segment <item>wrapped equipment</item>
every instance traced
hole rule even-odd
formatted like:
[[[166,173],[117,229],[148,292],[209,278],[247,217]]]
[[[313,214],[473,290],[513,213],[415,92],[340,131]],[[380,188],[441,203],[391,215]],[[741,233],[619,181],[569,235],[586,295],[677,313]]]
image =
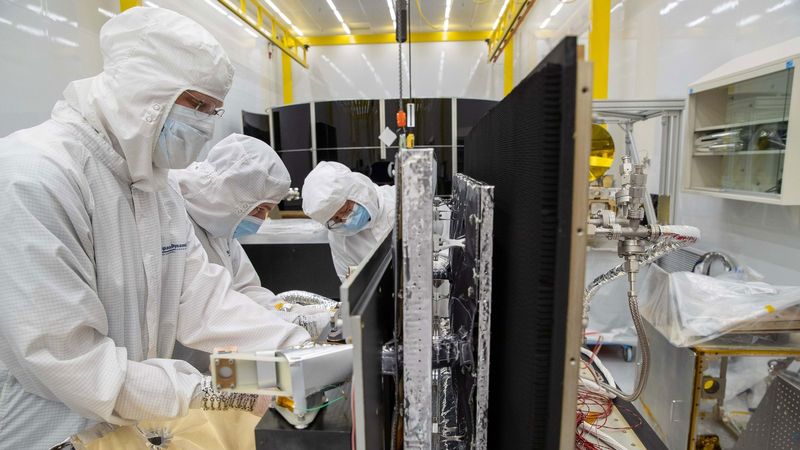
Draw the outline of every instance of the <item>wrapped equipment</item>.
[[[800,322],[800,287],[790,286],[775,286],[759,281],[740,280],[729,277],[716,278],[689,272],[668,273],[656,265],[651,265],[642,290],[642,315],[674,345],[681,347],[691,346],[706,342],[733,331],[756,333],[796,329]]]

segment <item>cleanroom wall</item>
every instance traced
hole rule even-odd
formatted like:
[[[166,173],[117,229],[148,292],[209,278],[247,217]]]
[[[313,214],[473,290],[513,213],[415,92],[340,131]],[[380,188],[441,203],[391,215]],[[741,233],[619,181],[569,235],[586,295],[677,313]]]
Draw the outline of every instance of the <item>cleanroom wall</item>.
[[[689,84],[734,57],[761,49],[800,35],[800,0],[613,0],[612,4],[609,55],[609,99],[687,98]],[[769,282],[797,285],[800,272],[800,206],[777,206],[710,197],[679,192],[674,204],[676,222],[700,227],[704,235],[696,247],[703,250],[722,250],[766,275]],[[553,28],[541,29],[540,25],[548,15],[555,0],[543,0],[536,4],[518,33],[515,44],[515,81],[519,81],[564,34],[586,35],[590,27],[589,0],[581,0],[564,7],[562,12],[571,12]],[[658,128],[644,124],[636,133],[637,145],[654,163],[650,170],[652,181],[658,179]],[[618,148],[625,144],[614,135]]]
[[[311,46],[308,53],[309,68],[305,69],[293,62],[294,101],[298,103],[316,101],[355,99],[377,99],[398,98],[400,72],[398,65],[399,60],[397,44],[364,44],[360,45]],[[453,97],[499,100],[502,96],[502,59],[494,64],[487,62],[487,44],[482,41],[464,41],[460,42],[423,42],[411,44],[411,59],[409,68],[408,46],[403,44],[403,95],[407,97],[409,90],[408,76],[411,72],[411,89],[413,96],[418,98]]]
[[[101,26],[110,18],[119,13],[119,0],[109,0],[69,2],[50,0],[26,0],[20,1],[0,0],[0,40],[5,43],[0,48],[0,55],[5,63],[0,74],[0,93],[5,103],[0,115],[0,137],[17,130],[35,125],[47,119],[55,102],[62,98],[62,92],[70,81],[95,75],[103,69],[98,37]],[[214,0],[181,1],[177,0],[155,0],[143,2],[145,6],[157,6],[172,9],[193,19],[209,30],[226,50],[235,67],[236,73],[233,85],[225,101],[226,115],[218,121],[214,142],[233,132],[241,132],[241,110],[263,112],[268,106],[281,103],[280,52],[269,46],[267,40],[244,26],[242,22]]]
[[[100,28],[110,16],[119,12],[119,1],[113,0],[86,2],[67,2],[52,0],[20,1],[0,0],[0,58],[3,62],[0,72],[0,96],[3,100],[3,106],[0,110],[0,136],[5,136],[16,130],[33,126],[49,118],[54,103],[62,97],[62,92],[70,81],[94,75],[102,69],[98,38]]]

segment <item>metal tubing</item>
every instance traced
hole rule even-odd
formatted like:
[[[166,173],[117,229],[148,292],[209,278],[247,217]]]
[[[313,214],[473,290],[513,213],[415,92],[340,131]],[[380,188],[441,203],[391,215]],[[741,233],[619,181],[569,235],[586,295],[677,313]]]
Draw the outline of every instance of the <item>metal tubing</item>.
[[[624,128],[626,135],[626,152],[631,158],[634,164],[637,165],[642,164],[633,136],[633,123],[627,123]],[[649,192],[645,185],[644,208],[648,224],[654,225],[658,224],[653,204]]]
[[[586,289],[584,293],[584,326],[588,324],[588,306],[592,298],[602,286],[622,276],[627,273],[629,278],[628,304],[636,331],[642,364],[636,379],[636,384],[632,393],[628,394],[608,384],[600,383],[603,388],[624,400],[630,402],[636,400],[644,389],[649,373],[650,350],[649,343],[638,307],[638,297],[635,291],[635,272],[626,272],[628,260],[594,279]],[[699,230],[693,227],[679,226],[666,226],[662,228],[664,239],[648,249],[639,263],[643,264],[650,263],[672,251],[692,244],[699,239]]]

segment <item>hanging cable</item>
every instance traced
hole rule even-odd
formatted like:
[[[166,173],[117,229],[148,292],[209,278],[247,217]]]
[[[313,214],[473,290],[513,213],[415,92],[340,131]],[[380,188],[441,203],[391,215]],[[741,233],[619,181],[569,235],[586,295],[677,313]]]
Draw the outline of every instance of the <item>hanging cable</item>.
[[[407,22],[407,34],[408,56],[408,65],[409,91],[408,95],[410,101],[414,101],[413,100],[411,65],[412,64],[411,57],[411,40],[412,35],[411,26],[411,18],[409,14]]]
[[[418,12],[420,16],[427,24],[427,25],[435,30],[438,30],[439,28],[430,22],[423,13],[422,10],[419,0],[416,0],[416,4]]]

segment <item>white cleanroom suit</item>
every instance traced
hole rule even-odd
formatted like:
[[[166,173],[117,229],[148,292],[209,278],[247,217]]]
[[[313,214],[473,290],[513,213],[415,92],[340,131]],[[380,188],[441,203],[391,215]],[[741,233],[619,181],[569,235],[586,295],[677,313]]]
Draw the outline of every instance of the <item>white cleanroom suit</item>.
[[[274,308],[279,301],[272,291],[262,286],[258,275],[241,245],[233,236],[237,226],[255,207],[263,203],[278,204],[288,192],[290,184],[290,175],[277,153],[265,143],[257,139],[239,134],[232,134],[211,148],[205,160],[193,164],[186,169],[170,171],[170,176],[178,185],[186,203],[186,207],[196,235],[206,251],[210,262],[223,266],[231,275],[233,289],[249,297],[286,321],[301,324],[313,324],[312,330],[321,331],[330,320],[329,314],[324,306],[296,306],[290,311],[278,311]],[[201,370],[207,370],[209,359],[205,353],[177,345],[173,357],[188,361]]]
[[[395,186],[377,186],[365,175],[353,172],[341,163],[322,161],[305,178],[302,192],[304,213],[319,223],[325,224],[350,199],[367,209],[371,219],[364,228],[352,235],[341,229],[329,231],[329,240],[334,265],[338,276],[342,280],[346,277],[349,267],[356,266],[380,243],[380,239],[394,226],[395,216]]]
[[[0,448],[45,449],[96,422],[127,424],[140,419],[181,416],[197,403],[202,375],[186,362],[170,359],[175,341],[207,352],[220,345],[236,345],[245,351],[294,345],[310,338],[304,330],[282,321],[244,295],[231,290],[231,277],[223,267],[210,263],[188,220],[177,186],[168,185],[166,170],[154,168],[152,157],[162,126],[177,97],[187,88],[223,100],[231,84],[234,69],[218,42],[200,25],[167,9],[133,8],[109,20],[99,32],[105,70],[99,75],[70,83],[48,121],[0,139],[0,220],[4,225],[0,246],[7,257],[0,259]]]

